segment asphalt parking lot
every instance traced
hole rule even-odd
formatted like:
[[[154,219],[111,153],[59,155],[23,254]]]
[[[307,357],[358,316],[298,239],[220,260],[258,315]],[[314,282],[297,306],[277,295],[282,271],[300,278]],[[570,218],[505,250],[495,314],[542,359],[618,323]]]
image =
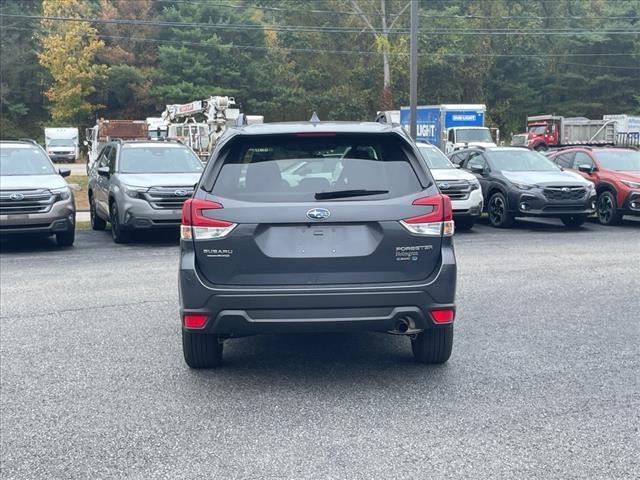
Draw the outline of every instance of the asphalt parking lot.
[[[473,232],[456,234],[455,243],[459,263],[458,310],[453,356],[445,366],[431,367],[414,364],[408,339],[382,335],[273,335],[232,340],[225,345],[225,367],[210,371],[190,371],[183,362],[178,315],[176,236],[145,236],[129,246],[114,245],[108,232],[79,231],[73,249],[59,249],[53,240],[4,242],[0,259],[0,299],[1,457],[3,478],[352,478],[639,478],[640,472],[640,220],[609,228],[592,223],[570,232],[555,221],[522,223],[505,232],[480,224]]]

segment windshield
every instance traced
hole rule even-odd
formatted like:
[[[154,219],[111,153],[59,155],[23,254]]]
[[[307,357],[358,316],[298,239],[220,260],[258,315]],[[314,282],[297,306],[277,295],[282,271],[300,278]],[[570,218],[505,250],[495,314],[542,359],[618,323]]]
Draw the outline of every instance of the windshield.
[[[432,169],[450,169],[455,168],[449,160],[437,147],[431,146],[420,146],[419,149],[429,168]]]
[[[27,148],[0,146],[0,175],[5,176],[30,175],[44,175],[56,173],[54,168],[47,156],[38,148]]]
[[[640,172],[640,151],[622,150],[620,151],[605,151],[595,152],[596,157],[602,168],[617,171],[631,171]]]
[[[165,138],[167,137],[167,130],[165,129],[153,129],[148,131],[148,135],[150,139],[154,139]]]
[[[529,132],[537,135],[545,134],[547,129],[546,125],[541,125],[543,126],[530,126],[528,130]]]
[[[480,128],[474,128],[472,129],[456,129],[456,142],[459,143],[482,142],[493,143],[490,133],[488,129]]]
[[[74,139],[49,139],[48,142],[48,146],[51,147],[70,147],[75,148],[75,144],[73,140]]]
[[[120,173],[184,173],[199,172],[204,168],[201,162],[189,148],[181,147],[154,145],[130,145],[123,148],[120,158],[119,169]]]
[[[491,151],[487,152],[492,168],[496,170],[509,171],[560,171],[559,167],[542,155],[534,151],[524,150],[515,150]]]
[[[238,138],[232,145],[211,192],[221,197],[254,202],[313,202],[332,199],[342,201],[356,200],[361,201],[401,196],[423,190],[408,157],[408,145],[396,135],[369,135],[329,134],[317,137],[302,134]]]

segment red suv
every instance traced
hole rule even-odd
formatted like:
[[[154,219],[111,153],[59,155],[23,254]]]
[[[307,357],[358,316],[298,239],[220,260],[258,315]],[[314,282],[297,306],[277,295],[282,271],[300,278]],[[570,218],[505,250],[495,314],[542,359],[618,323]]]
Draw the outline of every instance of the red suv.
[[[624,215],[640,215],[640,151],[630,148],[603,147],[599,148],[583,147],[573,147],[560,150],[549,156],[555,163],[564,169],[574,170],[595,184],[597,195],[597,210],[600,223],[604,225],[614,225],[620,222]]]

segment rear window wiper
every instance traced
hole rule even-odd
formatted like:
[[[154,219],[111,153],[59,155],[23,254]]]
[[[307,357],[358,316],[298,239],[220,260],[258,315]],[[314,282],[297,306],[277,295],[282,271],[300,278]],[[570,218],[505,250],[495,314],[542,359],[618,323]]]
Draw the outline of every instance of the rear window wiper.
[[[376,190],[356,189],[351,190],[343,190],[337,191],[321,192],[315,193],[315,199],[318,200],[342,198],[365,196],[377,195],[389,193],[389,190]]]

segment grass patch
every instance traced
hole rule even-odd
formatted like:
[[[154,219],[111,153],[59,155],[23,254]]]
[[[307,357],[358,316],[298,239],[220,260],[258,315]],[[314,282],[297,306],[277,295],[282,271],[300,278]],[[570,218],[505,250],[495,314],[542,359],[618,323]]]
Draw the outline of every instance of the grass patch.
[[[72,189],[74,193],[75,201],[77,210],[89,210],[88,195],[88,177],[83,175],[73,175],[66,178],[67,182]]]
[[[76,230],[91,230],[91,225],[90,221],[79,221],[81,222],[76,222]]]

